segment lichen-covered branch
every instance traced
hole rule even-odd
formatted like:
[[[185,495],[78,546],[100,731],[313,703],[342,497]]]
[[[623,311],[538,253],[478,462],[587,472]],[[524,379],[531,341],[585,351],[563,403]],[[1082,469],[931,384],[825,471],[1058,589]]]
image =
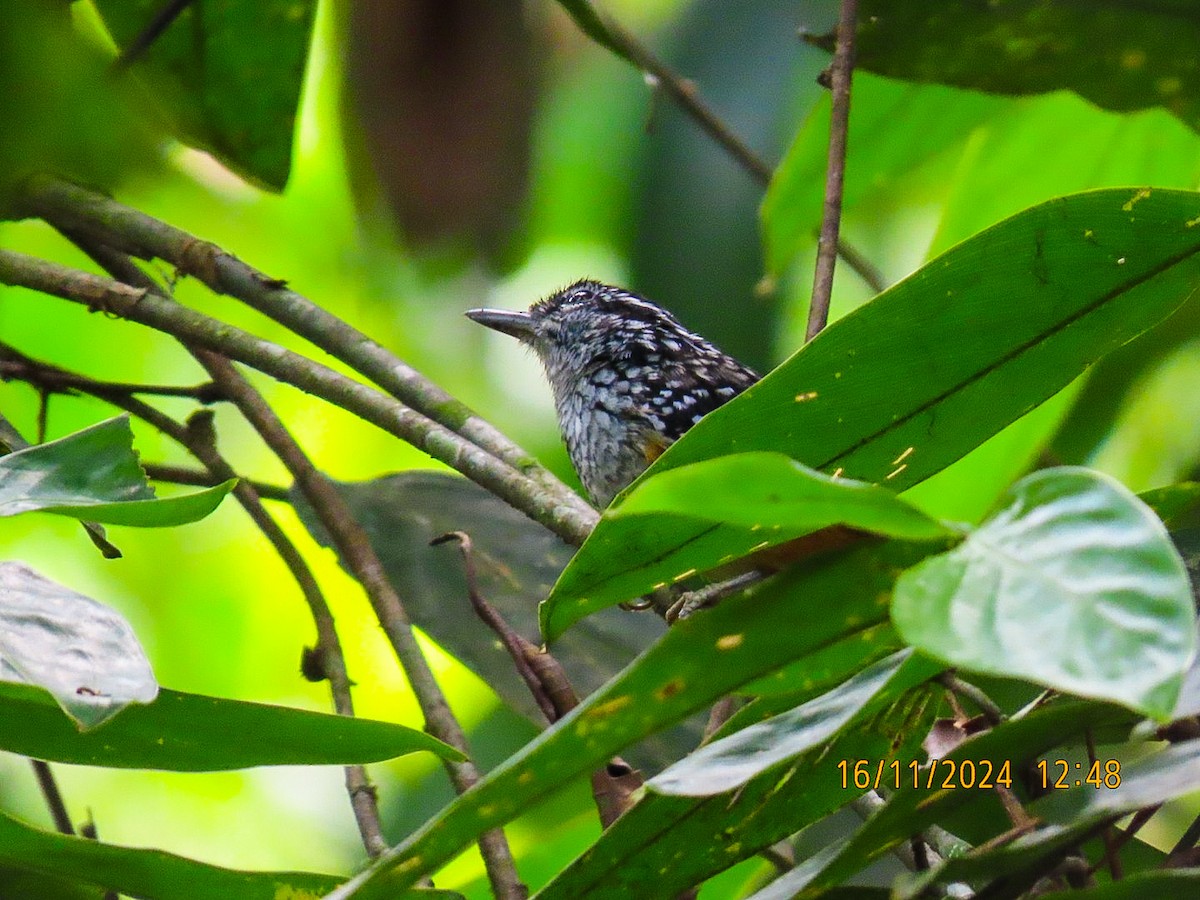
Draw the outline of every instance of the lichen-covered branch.
[[[451,430],[436,423],[377,390],[286,348],[149,292],[103,277],[12,251],[0,250],[0,283],[19,286],[79,303],[94,311],[104,311],[167,333],[187,344],[207,349],[248,365],[351,412],[444,462],[573,544],[581,544],[598,518],[596,511],[568,491],[573,500],[561,492],[548,493],[544,487]]]

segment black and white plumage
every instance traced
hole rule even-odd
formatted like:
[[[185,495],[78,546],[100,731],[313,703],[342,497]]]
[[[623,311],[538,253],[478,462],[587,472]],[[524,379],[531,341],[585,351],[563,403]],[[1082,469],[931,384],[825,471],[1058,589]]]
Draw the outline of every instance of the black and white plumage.
[[[584,279],[533,305],[527,313],[479,308],[465,313],[476,322],[518,338],[538,354],[553,392],[560,429],[573,464],[593,502],[605,506],[671,444],[700,419],[759,380],[757,374],[683,326],[666,311],[636,293]]]

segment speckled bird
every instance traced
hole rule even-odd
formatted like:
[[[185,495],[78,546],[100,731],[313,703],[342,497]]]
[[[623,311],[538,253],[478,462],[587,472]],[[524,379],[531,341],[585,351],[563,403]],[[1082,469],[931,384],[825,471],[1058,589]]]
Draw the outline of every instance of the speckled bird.
[[[757,382],[760,376],[701,337],[687,330],[667,311],[635,293],[590,280],[582,280],[534,304],[527,312],[486,309],[472,309],[465,314],[476,322],[519,339],[536,352],[543,365],[553,393],[558,421],[571,461],[592,501],[603,508],[666,449],[701,418]]]

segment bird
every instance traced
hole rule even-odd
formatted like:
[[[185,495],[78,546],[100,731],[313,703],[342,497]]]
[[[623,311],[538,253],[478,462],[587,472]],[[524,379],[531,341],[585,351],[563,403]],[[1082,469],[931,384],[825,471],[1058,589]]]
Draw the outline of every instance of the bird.
[[[666,310],[637,293],[585,278],[533,304],[527,312],[487,308],[471,309],[464,314],[475,322],[518,339],[539,357],[552,391],[559,427],[573,466],[592,502],[602,509],[700,419],[755,384],[761,376],[702,337],[686,329]]]

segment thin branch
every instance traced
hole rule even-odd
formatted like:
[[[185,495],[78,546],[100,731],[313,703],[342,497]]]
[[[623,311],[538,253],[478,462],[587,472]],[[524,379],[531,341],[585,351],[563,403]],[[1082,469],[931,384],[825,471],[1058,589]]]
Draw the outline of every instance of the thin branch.
[[[209,404],[223,399],[212,383],[190,386],[181,386],[99,381],[88,376],[61,370],[55,371],[46,370],[39,380],[39,387],[47,393],[70,393],[76,388],[103,385],[109,392],[183,398],[192,399],[204,404]],[[23,380],[22,362],[15,360],[0,360],[0,380]]]
[[[1137,834],[1161,808],[1161,803],[1140,809],[1134,813],[1125,829],[1115,829],[1115,834],[1113,842],[1113,853],[1119,853],[1121,849],[1133,839]],[[1088,871],[1089,875],[1097,871],[1106,859],[1102,858],[1092,865]],[[1109,823],[1110,828],[1116,823]]]
[[[452,540],[457,542],[464,561],[464,572],[469,599],[477,615],[498,636],[549,723],[553,724],[578,705],[578,697],[560,663],[547,651],[540,649],[514,629],[479,591],[471,540],[465,532],[457,531],[438,536],[431,541],[431,545],[438,545]],[[603,769],[593,772],[591,779],[593,794],[602,825],[605,829],[634,804],[633,795],[644,783],[640,773],[620,758],[613,758]]]
[[[351,684],[334,619],[318,583],[303,557],[275,520],[266,510],[254,485],[239,479],[233,491],[236,498],[288,568],[309,607],[317,633],[317,644],[304,658],[317,660],[321,676],[329,681],[335,710],[340,715],[354,717]],[[378,808],[377,795],[363,765],[344,766],[346,788],[360,836],[369,857],[375,858],[387,849]],[[193,417],[181,431],[173,426],[170,434],[185,446],[206,468],[211,476],[222,482],[237,477],[233,468],[219,452],[211,414]],[[169,300],[158,283],[144,272],[125,254],[83,236],[67,233],[67,237],[117,279]],[[259,395],[225,357],[193,347],[187,348],[213,379],[212,387],[223,396]]]
[[[67,811],[59,788],[48,763],[41,760],[31,759],[30,762],[56,828],[61,834],[72,835],[76,833]]]
[[[66,232],[81,232],[101,238],[104,243],[137,256],[161,258],[184,274],[196,277],[216,293],[232,296],[280,323],[372,381],[412,409],[522,473],[555,503],[584,521],[594,521],[595,511],[519,446],[475,412],[360,331],[287,287],[284,281],[266,276],[217,246],[113,200],[64,181],[48,178],[30,179],[25,196],[31,211]]]
[[[451,466],[574,545],[581,544],[599,516],[594,509],[582,503],[563,504],[561,495],[547,493],[543,487],[472,443],[374,389],[303,356],[142,289],[13,251],[0,250],[0,283],[24,287],[127,318],[173,336],[187,344],[202,347],[251,366],[271,376],[346,409]]]
[[[1174,856],[1190,850],[1195,847],[1200,840],[1200,816],[1197,816],[1190,824],[1173,848],[1169,856]]]
[[[221,483],[226,479],[216,477],[208,470],[141,461],[141,466],[151,480],[166,483],[202,487],[211,487]],[[290,502],[291,498],[288,488],[240,477],[240,481],[251,486],[260,499],[286,502]]]
[[[971,846],[956,836],[937,826],[931,826],[920,834],[921,842],[925,845],[924,852],[919,859],[911,842],[904,842],[896,844],[891,851],[909,870],[916,872],[928,867],[939,865],[945,860],[962,855],[971,850]],[[877,792],[872,790],[865,793],[850,804],[851,808],[866,822],[886,805],[884,798]]]
[[[251,482],[240,479],[232,492],[291,572],[312,612],[318,635],[317,648],[320,657],[322,674],[329,680],[335,709],[339,714],[353,716],[349,679],[333,618],[313,575],[298,550],[262,505],[260,497]],[[79,377],[76,383],[77,389],[103,400],[141,419],[191,452],[208,470],[205,480],[219,483],[238,476],[218,451],[211,430],[211,414],[195,418],[187,426],[126,392],[112,389],[109,384]],[[375,857],[388,847],[381,830],[377,805],[364,768],[360,766],[347,766],[346,783],[355,817],[368,854]],[[0,355],[22,362],[21,377],[31,381],[63,374],[57,367],[31,359],[8,345],[0,343]]]
[[[1007,719],[1001,708],[979,687],[958,677],[953,671],[946,671],[939,675],[935,680],[956,696],[969,699],[979,710],[993,728]],[[1037,820],[1027,812],[1015,792],[1001,784],[996,784],[995,791],[1013,827],[1007,839],[1020,835],[1036,827]]]
[[[210,358],[204,363],[216,382],[223,388],[245,418],[285,466],[329,536],[341,560],[363,588],[413,690],[425,720],[426,730],[441,740],[469,755],[466,737],[454,715],[415,636],[411,621],[371,544],[370,539],[334,486],[314,465],[259,394],[239,376],[222,373],[220,364]],[[493,829],[480,836],[478,844],[494,894],[502,900],[523,900],[528,895],[517,874],[511,852],[502,829]],[[445,766],[457,793],[463,793],[479,781],[479,772],[471,761],[455,762],[447,760]],[[227,359],[220,362],[233,369]]]
[[[87,821],[83,822],[79,829],[80,836],[91,840],[99,840],[98,829],[96,825],[90,809],[89,808]],[[106,890],[103,896],[103,900],[119,900],[119,895],[117,891],[113,890]]]
[[[850,93],[854,54],[854,41],[857,18],[857,0],[842,0],[834,56],[829,70],[832,101],[826,186],[813,289],[805,340],[814,338],[827,325],[839,237],[849,119]]]
[[[837,243],[837,254],[846,265],[857,274],[868,287],[876,294],[882,293],[888,287],[887,280],[880,269],[855,247],[849,244],[843,237],[839,236]]]
[[[456,541],[462,555],[468,598],[476,614],[496,635],[509,655],[548,724],[552,724],[579,703],[573,691],[568,694],[566,702],[562,701],[562,692],[556,692],[561,699],[557,703],[539,677],[530,664],[529,657],[539,651],[532,643],[516,632],[479,591],[471,539],[465,532],[455,531],[438,536],[429,542],[432,547],[451,541]]]
[[[683,112],[691,118],[745,171],[765,188],[771,183],[773,168],[749,147],[702,98],[694,82],[679,75],[612,17],[603,13],[586,0],[561,4],[581,29],[599,44],[639,69],[657,87],[672,97]],[[878,294],[886,288],[886,281],[880,271],[859,251],[843,240],[836,243],[838,255]]]
[[[310,610],[317,633],[317,644],[305,657],[319,660],[319,672],[329,681],[335,710],[340,715],[354,717],[350,680],[335,622],[322,591],[303,557],[273,517],[267,512],[255,488],[248,482],[240,480],[234,488],[235,496],[283,561],[297,583]],[[349,765],[344,768],[346,788],[365,849],[373,859],[386,851],[388,844],[383,835],[376,794],[362,765]],[[206,467],[213,476],[224,481],[237,475],[219,452],[210,414],[194,414],[185,429],[185,445]],[[232,377],[240,380],[241,376],[235,372]]]

